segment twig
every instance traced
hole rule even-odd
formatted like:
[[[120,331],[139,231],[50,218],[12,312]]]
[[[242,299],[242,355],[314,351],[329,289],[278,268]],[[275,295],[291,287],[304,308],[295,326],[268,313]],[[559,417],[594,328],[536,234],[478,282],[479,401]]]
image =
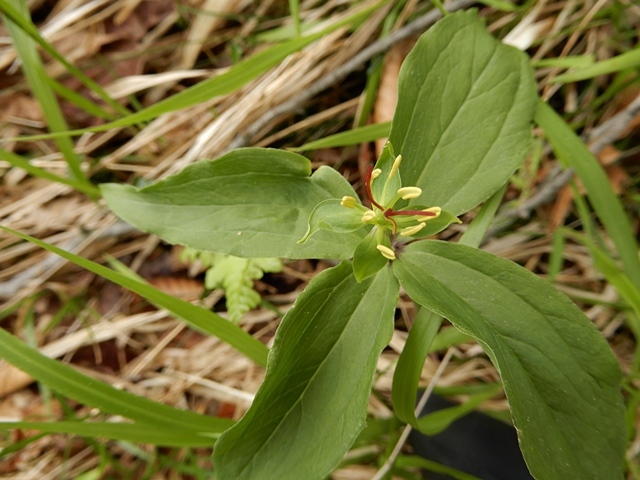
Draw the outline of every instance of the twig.
[[[441,377],[453,354],[454,349],[451,346],[447,351],[430,382],[427,388],[420,399],[415,410],[415,415],[418,416],[426,404],[440,378]],[[406,425],[393,450],[390,455],[382,466],[371,480],[381,480],[389,471],[393,465],[397,457],[400,453],[412,429],[411,425]]]
[[[0,283],[0,301],[10,301],[15,302],[30,292],[29,288],[34,288],[46,280],[59,268],[68,261],[52,253],[51,253],[39,263],[27,268],[10,279]],[[75,252],[89,237],[93,241],[105,238],[117,237],[137,231],[134,227],[122,221],[119,221],[111,225],[101,232],[84,233],[80,231],[77,236],[58,247],[70,252]],[[37,285],[30,285],[31,282],[37,278]]]
[[[279,117],[295,111],[316,95],[344,79],[351,73],[359,69],[368,61],[391,48],[394,44],[416,33],[423,31],[436,22],[442,16],[439,10],[434,9],[408,25],[369,45],[347,62],[329,74],[323,77],[306,89],[294,97],[271,110],[248,127],[245,133],[236,137],[228,146],[227,151],[246,146],[250,144],[252,138],[258,134],[263,128]],[[469,6],[477,2],[471,0],[453,0],[444,7],[449,11],[455,11]]]

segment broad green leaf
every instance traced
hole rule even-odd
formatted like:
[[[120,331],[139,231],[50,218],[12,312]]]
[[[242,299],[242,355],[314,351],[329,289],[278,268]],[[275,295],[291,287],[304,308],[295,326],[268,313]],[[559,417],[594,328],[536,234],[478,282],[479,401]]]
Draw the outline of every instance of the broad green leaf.
[[[537,99],[533,74],[526,55],[513,47],[504,45],[490,35],[474,10],[449,14],[422,36],[402,66],[399,82],[399,99],[389,140],[404,159],[400,168],[404,185],[414,185],[423,188],[423,194],[411,203],[439,206],[455,215],[468,211],[487,198],[503,185],[524,160],[531,141],[531,123]]]
[[[427,355],[432,351],[437,351],[456,343],[471,340],[468,336],[453,327],[439,332],[442,321],[440,316],[424,308],[419,311],[410,330],[404,347],[398,361],[394,375],[391,395],[395,413],[403,421],[418,429],[418,420],[415,414],[415,400],[417,396],[422,369]],[[462,244],[476,247],[480,245],[501,202],[506,186],[493,194],[491,198],[484,204],[461,238]]]
[[[190,411],[177,409],[115,388],[107,384],[83,374],[62,363],[47,357],[4,330],[0,328],[0,357],[33,377],[39,381],[66,396],[84,404],[97,408],[102,412],[120,415],[138,422],[181,431],[197,432],[220,433],[233,424],[230,420],[200,415]]]
[[[311,235],[321,230],[325,230],[337,233],[349,233],[365,227],[362,221],[362,211],[358,209],[345,207],[341,203],[341,199],[329,199],[321,202],[315,207],[309,218],[308,229],[303,238],[298,241],[298,243],[305,243]],[[356,198],[352,197],[353,201]]]
[[[434,241],[424,241],[409,245],[393,264],[395,274],[411,298],[425,307],[449,319],[456,327],[474,337],[480,342],[500,373],[515,425],[519,432],[521,449],[531,472],[537,478],[548,480],[574,478],[587,479],[622,478],[622,464],[625,442],[622,398],[619,389],[620,369],[605,340],[584,315],[574,304],[545,281],[511,262],[467,246]]]
[[[613,191],[611,184],[606,174],[596,159],[581,140],[555,111],[548,105],[540,101],[536,113],[535,120],[543,129],[557,157],[573,168],[585,187],[590,202],[615,244],[621,259],[625,272],[639,290],[640,288],[640,259],[638,255],[638,244],[636,240],[628,218],[620,202]]]
[[[215,160],[197,162],[178,174],[139,190],[129,186],[114,184],[101,185],[101,191],[108,205],[116,215],[140,229],[155,234],[170,243],[185,245],[192,248],[245,257],[324,258],[346,258],[351,256],[355,248],[366,232],[338,233],[319,231],[304,244],[297,243],[307,230],[309,216],[318,203],[327,199],[356,195],[351,186],[339,173],[328,167],[321,167],[311,176],[310,161],[298,154],[272,149],[248,148],[233,151]]]
[[[383,269],[374,277],[359,284],[354,277],[350,263],[345,262],[316,276],[284,318],[278,330],[269,357],[266,376],[250,409],[240,421],[220,437],[214,448],[215,471],[218,478],[240,480],[250,479],[309,480],[325,478],[340,461],[364,425],[368,400],[378,357],[391,337],[393,326],[393,314],[398,297],[398,285],[389,268]]]
[[[138,443],[179,447],[211,447],[218,435],[196,432],[183,428],[177,428],[173,426],[115,422],[90,422],[70,421],[48,422],[26,422],[0,422],[0,430],[20,429],[31,430],[36,430],[49,433],[63,433],[94,438],[99,437]]]
[[[376,226],[370,230],[370,231],[357,247],[354,253],[353,262],[353,266],[354,274],[358,282],[360,282],[375,274],[385,266],[389,260],[383,256],[377,248],[380,240],[384,246],[391,247],[387,234],[380,236],[380,229]]]
[[[227,343],[260,365],[266,364],[267,347],[237,326],[211,311],[172,296],[159,290],[152,286],[96,263],[61,249],[55,246],[0,225],[0,229],[4,230],[31,242],[104,278],[132,291],[158,306],[165,309],[183,320],[193,327],[207,334],[215,336]]]

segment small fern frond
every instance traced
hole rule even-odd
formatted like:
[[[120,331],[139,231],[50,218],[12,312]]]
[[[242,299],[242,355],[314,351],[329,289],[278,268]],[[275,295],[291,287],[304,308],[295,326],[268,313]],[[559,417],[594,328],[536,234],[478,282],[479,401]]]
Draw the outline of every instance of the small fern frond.
[[[182,258],[191,261],[200,261],[204,267],[208,267],[205,276],[205,287],[209,289],[222,288],[225,293],[228,316],[229,320],[235,323],[239,322],[244,314],[259,305],[261,297],[255,290],[253,281],[262,278],[265,272],[278,272],[282,270],[282,262],[276,258],[258,258],[250,259],[209,252],[202,252],[191,249],[185,249]]]

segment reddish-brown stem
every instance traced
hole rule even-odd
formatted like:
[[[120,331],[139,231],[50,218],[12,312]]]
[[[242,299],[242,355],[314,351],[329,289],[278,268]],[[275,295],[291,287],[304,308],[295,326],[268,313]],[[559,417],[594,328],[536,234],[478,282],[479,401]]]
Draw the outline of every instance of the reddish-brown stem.
[[[369,165],[367,173],[364,182],[366,194],[371,204],[378,208],[381,211],[385,209],[381,205],[377,203],[373,197],[371,189],[371,184],[373,168],[373,165]]]

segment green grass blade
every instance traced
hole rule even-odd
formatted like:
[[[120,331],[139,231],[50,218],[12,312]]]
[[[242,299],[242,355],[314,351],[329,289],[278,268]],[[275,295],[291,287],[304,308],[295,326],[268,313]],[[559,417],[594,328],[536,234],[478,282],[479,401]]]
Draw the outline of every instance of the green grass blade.
[[[34,95],[41,106],[45,119],[50,131],[55,132],[67,131],[68,127],[54,93],[46,79],[47,73],[33,41],[21,28],[5,17],[5,22],[19,58],[22,64],[22,69]],[[68,165],[73,178],[77,181],[84,181],[88,183],[85,178],[80,166],[80,160],[73,150],[73,145],[68,138],[56,139],[57,145]],[[22,3],[21,13],[25,16],[29,14],[26,4]]]
[[[607,176],[598,162],[581,140],[558,114],[553,109],[543,102],[539,102],[535,117],[535,121],[543,128],[545,134],[558,158],[573,168],[585,187],[589,199],[594,209],[616,246],[625,272],[636,287],[640,289],[640,260],[638,256],[638,246],[633,233],[630,222],[619,200],[613,191]]]
[[[559,75],[552,80],[553,83],[569,83],[593,78],[602,75],[610,74],[624,70],[636,68],[640,65],[640,46],[637,46],[636,48],[612,58],[595,63],[592,65],[586,66],[569,73]]]
[[[290,150],[298,152],[321,149],[322,148],[327,148],[349,146],[372,141],[388,136],[392,122],[390,122],[368,125],[343,132],[310,142],[299,147],[293,148]]]
[[[293,22],[296,34],[296,37],[300,37],[302,32],[300,19],[299,12],[300,9],[299,0],[289,0],[289,8],[290,12]]]
[[[636,318],[640,318],[640,291],[620,269],[610,256],[604,251],[585,237],[575,234],[575,232],[571,232],[573,238],[579,241],[589,248],[592,257],[596,266],[605,277],[609,283],[615,287],[622,297],[626,300],[636,313]],[[640,325],[637,321],[632,322],[630,315],[629,320],[630,325],[634,331],[636,338],[640,338]]]
[[[101,265],[61,249],[55,246],[0,225],[0,228],[21,238],[27,240],[80,266],[141,296],[154,304],[167,310],[185,321],[191,326],[207,334],[214,335],[230,345],[260,365],[265,365],[268,351],[266,346],[232,323],[210,311],[179,299],[165,293],[147,284],[142,283]]]
[[[108,120],[114,120],[114,115],[106,111],[98,105],[77,92],[66,87],[58,82],[54,79],[46,76],[45,79],[49,84],[53,91],[70,103],[76,106],[93,117]]]
[[[532,61],[532,65],[536,68],[553,67],[563,68],[578,67],[587,67],[593,65],[595,62],[595,57],[589,54],[587,55],[581,55],[561,57],[548,58]]]
[[[506,184],[485,202],[480,210],[461,237],[460,242],[462,244],[474,247],[480,246],[496,214],[508,185]]]
[[[157,445],[179,447],[208,447],[212,446],[217,435],[204,432],[191,431],[183,428],[177,429],[171,426],[153,425],[136,423],[92,422],[70,421],[48,422],[35,422],[23,421],[21,422],[0,422],[0,430],[11,430],[15,429],[36,430],[46,433],[62,433],[93,438],[100,437],[124,441]]]
[[[190,411],[180,410],[115,388],[107,384],[80,373],[71,367],[43,355],[3,329],[0,329],[0,357],[58,392],[83,404],[95,407],[106,413],[116,414],[145,424],[160,425],[166,428],[202,432],[221,432],[230,426],[232,421],[200,415]]]
[[[94,198],[98,198],[100,195],[98,188],[86,182],[80,182],[70,178],[59,176],[48,171],[33,165],[28,161],[17,155],[2,149],[0,149],[0,159],[5,161],[16,167],[21,168],[31,175],[42,178],[46,180],[67,185]]]
[[[87,76],[79,69],[67,61],[65,57],[58,52],[52,45],[43,38],[35,25],[30,20],[29,16],[22,15],[18,9],[7,2],[0,2],[0,13],[10,20],[37,43],[51,56],[65,67],[68,71],[100,97],[104,101],[116,111],[122,115],[127,115],[129,111],[109,96],[101,86]]]
[[[392,400],[395,414],[400,420],[413,426],[414,428],[418,428],[418,420],[415,414],[415,405],[421,373],[426,358],[431,349],[432,344],[440,328],[443,319],[438,315],[422,307],[415,319],[402,352],[398,360],[392,384]]]
[[[409,456],[401,455],[396,459],[395,466],[398,468],[406,468],[415,467],[427,470],[432,472],[444,474],[456,480],[482,480],[475,476],[438,463],[418,456]]]
[[[480,392],[470,395],[468,399],[463,403],[432,412],[419,418],[418,423],[418,430],[427,435],[436,435],[443,432],[455,421],[467,415],[473,411],[484,402],[496,396],[502,389],[502,384],[494,384],[486,391]]]

